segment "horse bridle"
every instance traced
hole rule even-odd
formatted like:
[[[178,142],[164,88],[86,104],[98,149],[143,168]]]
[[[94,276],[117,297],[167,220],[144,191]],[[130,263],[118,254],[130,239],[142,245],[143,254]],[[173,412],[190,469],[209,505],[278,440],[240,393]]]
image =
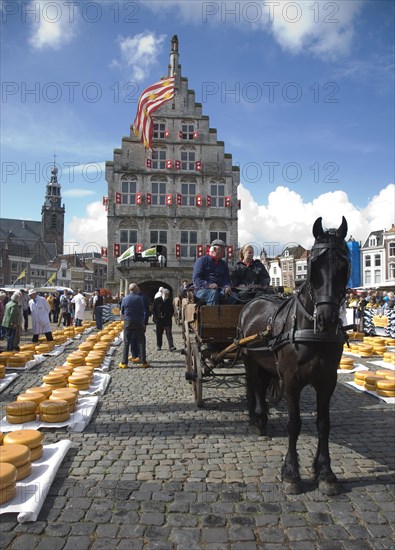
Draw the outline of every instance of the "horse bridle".
[[[317,296],[311,284],[311,263],[328,250],[331,249],[335,249],[339,250],[344,253],[344,257],[346,254],[343,247],[338,243],[317,243],[313,245],[309,259],[307,279],[308,289],[309,295],[313,303],[315,311],[318,305],[325,304],[333,304],[339,308],[342,304],[345,298],[345,289],[339,296],[329,295],[325,295]],[[313,255],[316,250],[320,250],[319,254]]]

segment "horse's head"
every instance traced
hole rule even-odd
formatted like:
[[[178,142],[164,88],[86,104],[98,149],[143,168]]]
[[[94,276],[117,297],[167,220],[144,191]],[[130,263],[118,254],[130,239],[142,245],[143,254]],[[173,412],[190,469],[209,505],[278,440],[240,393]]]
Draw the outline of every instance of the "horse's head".
[[[349,277],[350,265],[348,249],[344,239],[347,233],[347,222],[343,215],[341,226],[337,229],[323,230],[321,216],[316,220],[313,226],[313,233],[315,240],[309,259],[308,276],[307,281],[310,295],[317,312],[317,327],[319,331],[325,331],[338,322],[340,306],[345,297],[347,282]]]

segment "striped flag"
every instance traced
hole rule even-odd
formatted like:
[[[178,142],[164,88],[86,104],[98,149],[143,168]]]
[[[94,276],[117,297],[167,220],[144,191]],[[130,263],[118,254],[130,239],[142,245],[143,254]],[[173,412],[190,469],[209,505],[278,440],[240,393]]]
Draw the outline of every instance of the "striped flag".
[[[141,95],[138,104],[137,113],[133,125],[133,130],[136,136],[139,136],[146,149],[151,149],[153,133],[153,122],[151,117],[152,113],[160,107],[164,103],[174,97],[174,85],[175,77],[168,77],[148,87]]]

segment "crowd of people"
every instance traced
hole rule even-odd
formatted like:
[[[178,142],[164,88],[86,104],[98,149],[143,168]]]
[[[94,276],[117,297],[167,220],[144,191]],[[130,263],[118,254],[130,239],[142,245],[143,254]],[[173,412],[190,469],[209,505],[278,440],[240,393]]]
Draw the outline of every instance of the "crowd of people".
[[[81,326],[88,302],[81,290],[74,293],[70,291],[49,293],[37,293],[35,289],[26,290],[22,289],[9,292],[0,291],[0,339],[7,342],[6,351],[19,351],[19,347],[22,330],[27,331],[29,327],[29,317],[31,318],[32,342],[38,342],[40,335],[44,335],[48,341],[53,340],[52,333],[52,324],[62,325],[67,328],[72,325]],[[99,295],[98,290],[94,294]],[[100,322],[100,313],[98,317]]]
[[[358,312],[362,312],[366,309],[376,309],[381,310],[380,313],[384,313],[389,310],[393,309],[395,305],[395,295],[393,291],[379,290],[375,290],[373,289],[365,291],[357,291],[350,288],[346,296],[346,307],[355,309]]]

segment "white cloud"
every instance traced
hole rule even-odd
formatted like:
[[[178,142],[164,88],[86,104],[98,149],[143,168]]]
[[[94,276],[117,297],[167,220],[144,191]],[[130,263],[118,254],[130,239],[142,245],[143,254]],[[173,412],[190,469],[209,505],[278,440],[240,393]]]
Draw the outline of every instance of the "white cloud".
[[[323,227],[340,227],[343,215],[348,223],[348,238],[352,236],[356,241],[365,241],[371,231],[390,228],[395,221],[395,184],[389,184],[368,201],[367,207],[361,209],[351,203],[346,192],[340,190],[320,195],[310,202],[305,202],[299,194],[281,185],[269,194],[267,205],[259,205],[248,190],[242,185],[238,186],[242,207],[239,213],[239,246],[248,243],[254,244],[258,252],[264,245],[269,255],[279,254],[287,244],[300,244],[308,249],[313,243],[312,228],[314,221],[319,217],[323,217]],[[101,202],[94,202],[87,205],[87,216],[83,218],[73,217],[68,227],[68,242],[74,242],[78,244],[77,250],[81,250],[95,242],[98,247],[107,246],[107,216]],[[89,234],[89,244],[85,237]]]
[[[56,1],[48,2],[45,0],[32,0],[28,6],[32,21],[32,33],[29,41],[33,48],[39,50],[47,47],[57,49],[71,41],[75,34],[76,27],[78,16],[77,10],[70,11],[63,2]]]
[[[111,63],[110,67],[126,67],[132,70],[131,79],[135,81],[142,81],[149,75],[151,67],[158,63],[158,57],[162,50],[166,35],[156,35],[155,32],[146,31],[131,37],[119,37],[118,41],[121,53],[121,60],[114,59]]]
[[[312,227],[316,218],[323,217],[323,227],[339,227],[343,214],[348,221],[348,237],[352,236],[356,241],[364,241],[371,231],[389,228],[394,223],[395,201],[395,184],[388,184],[378,195],[371,198],[364,209],[359,209],[350,201],[346,192],[340,190],[320,195],[310,202],[305,202],[302,196],[286,187],[278,186],[268,197],[267,205],[259,205],[248,190],[240,184],[239,189],[239,196],[241,200],[242,208],[239,214],[239,244],[256,243],[257,248],[264,246],[270,255],[280,253],[285,244],[296,243],[308,248],[313,244]]]
[[[74,251],[82,251],[95,246],[99,253],[101,246],[106,246],[107,240],[107,213],[104,207],[100,201],[87,204],[86,210],[87,216],[84,218],[74,216],[68,226],[66,239],[68,244],[74,243]]]
[[[173,10],[180,20],[189,24],[231,25],[243,32],[249,29],[271,33],[276,41],[283,49],[295,54],[308,53],[324,58],[333,58],[349,52],[354,34],[354,22],[365,0],[360,0],[329,2],[322,0],[315,2],[280,0],[273,2],[237,2],[228,0],[220,2],[212,2],[176,0],[159,1],[145,0],[144,5],[156,13]]]

